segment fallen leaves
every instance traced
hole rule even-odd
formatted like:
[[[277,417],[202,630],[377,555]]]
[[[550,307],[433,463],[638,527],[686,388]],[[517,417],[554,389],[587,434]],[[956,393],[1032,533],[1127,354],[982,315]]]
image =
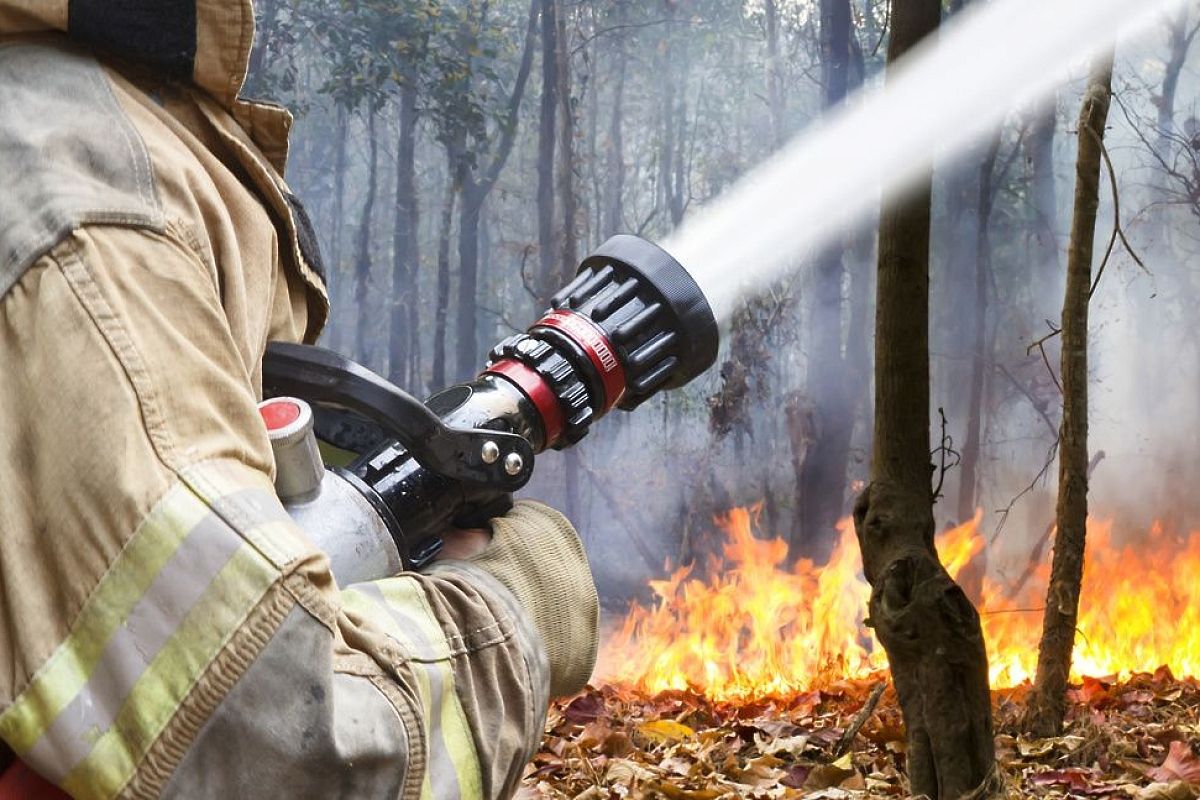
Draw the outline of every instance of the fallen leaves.
[[[670,800],[851,800],[907,796],[904,779],[905,746],[902,720],[891,687],[854,739],[852,750],[837,758],[838,743],[867,700],[876,678],[840,682],[823,690],[749,703],[715,702],[691,691],[669,691],[652,697],[612,685],[591,689],[551,709],[546,737],[528,769],[517,797],[521,800],[623,800],[627,798],[666,798]],[[1163,671],[1121,682],[1113,678],[1090,679],[1072,690],[1067,731],[1060,737],[1039,740],[1022,737],[1017,726],[1024,689],[995,693],[998,760],[1007,779],[1007,798],[1107,798],[1113,800],[1196,800],[1200,795],[1200,686],[1193,680],[1178,681]]]

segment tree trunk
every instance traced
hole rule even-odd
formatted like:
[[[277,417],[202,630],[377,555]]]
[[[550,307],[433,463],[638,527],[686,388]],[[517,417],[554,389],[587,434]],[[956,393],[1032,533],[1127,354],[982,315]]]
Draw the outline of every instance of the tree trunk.
[[[1062,276],[1059,267],[1058,238],[1058,210],[1056,196],[1056,180],[1054,172],[1054,141],[1057,122],[1056,103],[1052,101],[1032,115],[1027,124],[1024,140],[1025,150],[1030,172],[1030,194],[1032,222],[1034,232],[1033,277],[1039,288],[1036,298],[1050,298],[1060,295],[1062,284]],[[1035,325],[1041,325],[1041,317],[1052,317],[1056,310],[1048,306],[1034,309]]]
[[[459,278],[457,299],[456,354],[456,380],[467,379],[481,368],[484,353],[480,351],[478,339],[477,311],[480,225],[483,206],[486,194],[473,184],[463,185],[459,221],[458,242],[459,264]]]
[[[530,0],[530,4],[519,66],[503,118],[499,125],[499,140],[489,164],[482,170],[477,165],[483,159],[479,153],[472,158],[462,138],[447,144],[447,151],[462,194],[458,239],[459,261],[458,312],[456,328],[456,361],[457,377],[464,378],[471,376],[481,366],[484,353],[480,352],[478,344],[477,294],[478,284],[480,224],[484,203],[497,182],[512,151],[516,136],[520,109],[532,64],[541,0]]]
[[[978,790],[978,797],[991,796],[996,779],[987,662],[978,614],[939,562],[934,545],[929,437],[928,266],[932,185],[927,177],[922,185],[886,207],[880,220],[876,325],[876,411],[871,483],[855,504],[855,523],[866,577],[871,586],[870,621],[887,654],[906,727],[910,794],[937,800],[956,800]],[[937,26],[941,14],[940,0],[893,0],[889,64]]]
[[[372,312],[370,298],[375,294],[373,285],[371,249],[374,207],[376,202],[378,178],[378,147],[376,135],[376,115],[373,109],[368,115],[367,132],[369,152],[367,192],[357,237],[355,272],[356,281],[355,302],[356,335],[355,344],[355,358],[365,364],[372,365],[375,360],[375,337],[378,332],[378,325]]]
[[[1104,133],[1111,97],[1112,54],[1094,63],[1080,113],[1075,195],[1067,269],[1067,284],[1062,313],[1062,364],[1063,413],[1059,450],[1059,482],[1054,550],[1035,682],[1027,711],[1026,728],[1036,736],[1057,736],[1061,731],[1066,709],[1066,692],[1074,643],[1085,548],[1088,480],[1088,360],[1087,356],[1088,310]]]
[[[555,201],[554,196],[554,179],[556,136],[556,116],[558,108],[559,77],[557,0],[541,0],[542,79],[540,113],[538,133],[537,183],[537,208],[539,268],[537,286],[539,305],[544,305],[555,290],[555,279],[558,263],[554,222]]]
[[[979,166],[979,178],[977,212],[977,237],[974,258],[974,291],[973,328],[971,335],[971,370],[966,435],[961,454],[959,495],[957,506],[957,518],[964,521],[973,517],[977,503],[976,492],[982,433],[983,401],[983,390],[991,358],[987,345],[988,292],[991,272],[990,217],[994,202],[994,179],[993,172],[1001,140],[996,136]]]
[[[342,286],[343,280],[343,241],[342,234],[344,225],[345,185],[347,164],[348,116],[344,108],[338,106],[336,124],[337,147],[334,159],[334,194],[330,236],[331,248],[330,252],[331,258],[327,273],[331,298],[331,317],[333,332],[329,345],[333,350],[344,351],[349,341],[345,325],[336,317],[334,308],[347,306],[350,302],[342,303],[335,302],[335,297],[349,297]]]
[[[626,36],[622,33],[616,35],[613,57],[616,61],[617,76],[613,93],[611,116],[609,123],[609,138],[607,154],[607,171],[605,185],[605,220],[603,232],[604,236],[610,236],[624,230],[622,204],[624,169],[623,114],[627,67]],[[624,24],[626,17],[626,3],[619,2],[620,22]]]
[[[419,349],[419,304],[418,285],[420,254],[419,249],[419,208],[416,185],[417,84],[415,74],[410,73],[401,87],[399,118],[400,127],[397,154],[395,215],[393,235],[393,282],[391,304],[389,360],[391,380],[401,386],[415,386],[418,378],[416,371],[416,356]]]
[[[780,24],[777,0],[764,0],[765,31],[767,52],[766,77],[768,107],[771,123],[773,145],[776,149],[783,144],[786,136],[785,123],[785,89],[780,54]]]
[[[836,522],[844,512],[848,452],[854,425],[855,410],[848,394],[846,363],[842,350],[843,311],[844,245],[837,243],[824,250],[816,259],[807,335],[809,358],[807,389],[815,410],[814,440],[798,477],[799,528],[793,531],[791,555],[824,558],[833,541]],[[820,34],[823,84],[823,105],[828,110],[843,101],[849,89],[852,29],[849,0],[821,0]]]
[[[559,104],[559,145],[558,186],[562,209],[561,247],[557,280],[550,288],[550,293],[567,284],[574,276],[577,268],[577,229],[578,203],[575,185],[575,116],[572,100],[571,71],[569,57],[569,42],[566,30],[566,13],[557,16],[556,52],[558,88],[556,93]],[[564,453],[564,480],[565,512],[569,517],[578,519],[581,512],[581,475],[580,452],[574,447]]]
[[[447,387],[446,354],[446,340],[450,299],[450,244],[457,187],[452,174],[448,180],[438,234],[435,315],[432,370],[430,391],[435,392]]]
[[[978,194],[975,206],[977,217],[975,227],[976,239],[973,257],[973,302],[969,391],[966,407],[967,419],[965,439],[961,449],[957,506],[957,518],[961,523],[973,518],[978,504],[977,489],[982,437],[985,388],[992,361],[991,342],[988,338],[988,291],[990,287],[991,270],[990,219],[995,197],[994,170],[1001,140],[998,133],[992,140],[979,166]],[[987,566],[987,550],[985,549],[959,573],[958,580],[970,600],[976,604],[982,600],[983,579]]]

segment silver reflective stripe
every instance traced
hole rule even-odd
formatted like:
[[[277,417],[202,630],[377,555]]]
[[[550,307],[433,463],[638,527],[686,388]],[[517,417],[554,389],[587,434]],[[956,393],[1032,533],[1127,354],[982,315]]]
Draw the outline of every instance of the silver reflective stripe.
[[[221,570],[242,545],[242,539],[217,516],[211,512],[191,529],[184,540],[167,561],[129,614],[123,625],[112,635],[85,686],[54,720],[24,757],[52,782],[59,783],[90,753],[97,740],[110,728],[136,683]]]
[[[409,639],[409,643],[422,652],[411,653],[416,660],[410,661],[410,665],[426,674],[430,688],[430,700],[426,715],[430,725],[428,752],[426,763],[433,800],[458,800],[461,796],[461,789],[453,760],[442,729],[442,712],[445,702],[447,672],[441,667],[449,661],[434,661],[427,663],[419,659],[425,658],[428,662],[438,651],[425,635],[417,621],[388,601],[375,583],[355,585],[355,590],[372,598],[385,610]]]

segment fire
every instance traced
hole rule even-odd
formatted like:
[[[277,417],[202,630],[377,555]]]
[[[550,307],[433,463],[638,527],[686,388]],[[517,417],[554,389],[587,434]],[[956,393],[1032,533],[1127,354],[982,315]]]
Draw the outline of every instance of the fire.
[[[650,582],[656,600],[649,606],[635,604],[605,644],[600,672],[610,682],[632,685],[649,692],[690,688],[722,701],[786,696],[846,678],[862,678],[887,667],[885,654],[865,625],[870,588],[863,577],[852,523],[848,518],[837,524],[838,538],[829,562],[819,566],[805,560],[786,567],[787,544],[779,539],[759,539],[754,533],[758,510],[740,508],[717,520],[728,536],[721,558],[713,558],[701,575],[691,566],[680,567],[664,580]],[[1088,551],[1074,660],[1075,675],[1107,676],[1152,671],[1165,664],[1177,675],[1200,675],[1200,530],[1181,538],[1157,523],[1145,534],[1120,543],[1110,521],[1088,521]],[[1049,566],[1047,562],[1016,592],[998,575],[983,578],[981,615],[994,688],[1017,685],[1034,677]],[[978,512],[974,520],[939,534],[936,545],[946,570],[955,578],[986,549]]]

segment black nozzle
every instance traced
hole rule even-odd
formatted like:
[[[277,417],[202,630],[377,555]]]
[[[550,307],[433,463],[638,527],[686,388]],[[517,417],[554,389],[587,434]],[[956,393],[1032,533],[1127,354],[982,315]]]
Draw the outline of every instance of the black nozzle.
[[[691,381],[715,362],[718,345],[718,328],[713,312],[698,285],[680,263],[657,245],[633,235],[615,235],[583,260],[576,278],[552,298],[552,308],[570,310],[591,320],[611,343],[624,370],[625,392],[618,406],[629,411],[660,390],[678,388]]]

